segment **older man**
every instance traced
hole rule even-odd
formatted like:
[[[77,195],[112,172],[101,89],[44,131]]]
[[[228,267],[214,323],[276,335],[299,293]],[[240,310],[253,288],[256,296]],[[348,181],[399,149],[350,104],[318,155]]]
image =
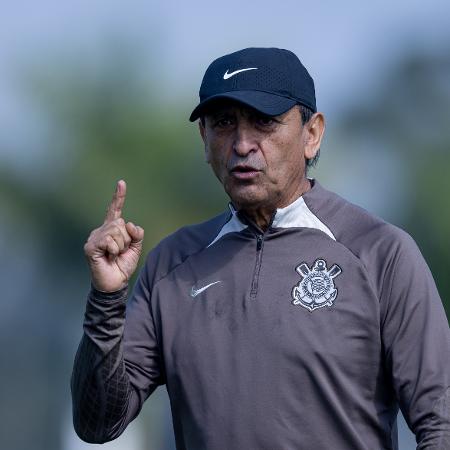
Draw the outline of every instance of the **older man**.
[[[177,448],[197,450],[264,449],[347,450],[397,449],[396,420],[399,405],[417,439],[419,449],[450,449],[450,334],[442,304],[428,268],[412,239],[403,231],[339,197],[305,175],[308,164],[316,160],[324,130],[324,116],[317,112],[313,80],[294,54],[282,49],[250,48],[216,59],[206,71],[200,91],[200,102],[191,115],[191,121],[198,120],[207,160],[230,198],[229,210],[205,223],[183,228],[162,241],[148,256],[130,299],[126,304],[128,282],[138,263],[144,230],[121,217],[127,185],[120,180],[103,225],[91,233],[85,248],[92,275],[92,289],[88,298],[83,337],[76,358],[72,384],[75,427],[81,438],[90,442],[102,442],[116,438],[138,413],[143,403],[158,385],[166,385],[170,397]]]

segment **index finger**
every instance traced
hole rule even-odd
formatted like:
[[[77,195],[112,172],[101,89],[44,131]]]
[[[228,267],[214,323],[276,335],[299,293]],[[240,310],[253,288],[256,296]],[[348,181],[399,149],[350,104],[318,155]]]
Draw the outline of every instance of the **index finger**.
[[[108,208],[107,213],[105,219],[105,223],[115,220],[121,217],[122,209],[124,205],[126,194],[126,184],[124,180],[119,180],[116,185],[116,189],[111,202]]]

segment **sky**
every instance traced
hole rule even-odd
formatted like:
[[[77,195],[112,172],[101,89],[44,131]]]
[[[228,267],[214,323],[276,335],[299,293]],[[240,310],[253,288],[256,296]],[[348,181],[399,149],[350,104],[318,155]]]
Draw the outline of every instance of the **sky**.
[[[80,63],[93,64],[116,38],[125,37],[139,46],[139,55],[145,59],[146,51],[153,54],[147,76],[154,76],[161,81],[164,93],[172,102],[181,96],[194,104],[203,72],[211,60],[225,53],[249,46],[276,46],[292,49],[309,69],[315,80],[319,107],[326,112],[335,113],[341,104],[356,99],[361,92],[367,92],[382,78],[386,68],[402,52],[406,52],[415,47],[422,47],[430,52],[439,49],[449,38],[450,3],[442,0],[426,2],[408,0],[363,2],[357,1],[335,2],[329,1],[313,2],[287,0],[276,3],[272,1],[246,2],[231,0],[224,2],[208,2],[203,0],[187,2],[169,0],[164,2],[132,0],[126,2],[114,0],[70,0],[66,1],[46,0],[36,2],[20,1],[3,3],[0,18],[0,93],[1,97],[0,118],[10,117],[20,101],[14,79],[17,75],[17,68],[32,62],[37,63],[59,58],[77,58]]]

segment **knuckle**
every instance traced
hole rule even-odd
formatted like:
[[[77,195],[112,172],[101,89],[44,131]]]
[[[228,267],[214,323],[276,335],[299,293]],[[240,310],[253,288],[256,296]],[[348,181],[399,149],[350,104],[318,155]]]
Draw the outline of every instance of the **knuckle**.
[[[91,241],[95,236],[97,234],[97,230],[99,229],[95,229],[91,231],[87,239],[87,242]]]
[[[110,236],[116,235],[117,233],[118,227],[113,224],[109,224],[103,231],[104,234]]]
[[[114,241],[112,241],[108,244],[107,248],[109,253],[114,254],[112,255],[117,255],[119,251],[119,249],[117,245]]]
[[[106,223],[104,224],[99,228],[98,232],[102,234],[107,233],[110,228],[110,223]]]
[[[99,227],[92,231],[89,237],[90,240],[95,239],[96,239],[100,236],[101,236],[105,229],[103,225]]]

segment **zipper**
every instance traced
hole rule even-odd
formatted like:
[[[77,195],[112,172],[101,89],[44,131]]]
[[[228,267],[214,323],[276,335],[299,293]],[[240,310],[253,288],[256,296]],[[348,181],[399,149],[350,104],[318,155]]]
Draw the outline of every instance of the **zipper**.
[[[257,295],[258,291],[259,277],[262,259],[262,256],[264,244],[264,234],[259,234],[259,232],[256,236],[256,259],[255,266],[252,279],[250,295],[250,299],[255,299]]]
[[[265,231],[261,230],[257,225],[244,214],[241,212],[237,212],[240,216],[241,221],[248,224],[249,228],[256,238],[256,258],[255,265],[251,282],[250,299],[256,299],[258,291],[259,280],[260,272],[262,261],[262,257],[264,245],[264,239],[266,234],[271,227],[277,211],[274,211],[271,218],[269,225]]]

